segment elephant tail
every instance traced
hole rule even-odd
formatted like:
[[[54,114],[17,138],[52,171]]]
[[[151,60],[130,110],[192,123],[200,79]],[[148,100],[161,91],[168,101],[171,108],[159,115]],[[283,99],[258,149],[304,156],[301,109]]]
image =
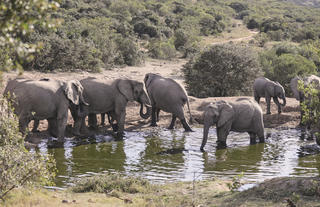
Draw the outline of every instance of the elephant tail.
[[[193,124],[193,120],[192,115],[190,109],[189,103],[189,99],[187,97],[187,105],[190,117],[189,122],[191,124]]]

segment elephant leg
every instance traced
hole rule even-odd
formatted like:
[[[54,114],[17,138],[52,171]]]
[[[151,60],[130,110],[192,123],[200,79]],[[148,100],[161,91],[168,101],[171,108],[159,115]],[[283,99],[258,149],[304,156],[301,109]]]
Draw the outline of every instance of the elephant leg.
[[[256,102],[259,103],[260,103],[260,97],[256,95],[254,97]]]
[[[51,119],[47,119],[48,123],[48,130],[50,135],[54,137],[58,137],[57,130],[57,120],[54,118],[49,118]]]
[[[248,132],[248,133],[250,137],[250,144],[253,145],[251,144],[256,144],[256,134],[252,132]]]
[[[267,110],[266,114],[271,114],[270,108],[270,104],[271,98],[270,96],[266,96],[265,100],[266,98]]]
[[[218,136],[217,143],[217,147],[218,149],[222,149],[227,147],[226,140],[229,133],[229,129],[228,131],[227,129],[224,125],[223,127],[219,127],[219,129],[217,126],[217,138]]]
[[[101,113],[101,126],[104,126],[105,124],[105,113]],[[109,116],[109,115],[108,114],[108,116]]]
[[[170,129],[174,129],[175,122],[177,117],[175,116],[177,115],[172,114],[172,119],[169,127],[167,128]]]
[[[38,119],[34,119],[34,122],[32,132],[39,132],[38,128],[39,124],[39,120]]]
[[[28,125],[31,120],[32,119],[28,118],[28,116],[20,116],[19,119],[19,129],[22,134],[25,135],[27,130]]]
[[[116,123],[117,124],[112,123],[117,119],[113,118],[115,117],[115,113],[111,112],[108,112],[107,114],[109,123],[111,126],[114,132],[117,132],[118,130],[118,124]]]
[[[122,110],[118,112],[116,112],[117,122],[118,124],[117,139],[121,140],[122,139],[124,135],[124,130],[125,118],[126,112],[124,108],[123,110]]]
[[[180,120],[182,121],[181,122],[186,132],[193,132],[193,131],[187,122],[185,118]]]
[[[151,124],[150,126],[154,127],[157,126],[156,119],[157,119],[156,116],[156,110],[155,106],[152,106],[151,122]]]
[[[88,122],[89,128],[93,129],[97,129],[97,119],[96,114],[92,114],[92,113],[88,115]]]
[[[160,121],[159,120],[159,116],[160,110],[158,107],[156,110],[156,122]]]
[[[67,114],[65,117],[58,119],[57,119],[56,123],[57,123],[58,139],[59,141],[63,141],[64,140],[66,125],[67,127]]]
[[[279,115],[282,111],[281,110],[281,106],[277,97],[273,97],[274,104],[275,102],[278,107],[278,113]]]

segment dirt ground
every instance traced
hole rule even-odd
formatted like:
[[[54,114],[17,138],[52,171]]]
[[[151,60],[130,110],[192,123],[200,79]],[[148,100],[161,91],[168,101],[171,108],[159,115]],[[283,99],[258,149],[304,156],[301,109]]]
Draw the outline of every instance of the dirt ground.
[[[44,77],[62,80],[81,79],[89,77],[95,77],[105,79],[125,78],[143,81],[145,74],[150,72],[153,73],[157,73],[165,77],[172,78],[184,86],[183,77],[181,71],[182,66],[187,62],[183,59],[177,59],[172,61],[152,60],[147,60],[143,66],[115,68],[114,70],[106,70],[100,73],[90,73],[81,71],[77,72],[42,73],[34,71],[25,71],[22,76],[23,77],[36,80]],[[300,115],[299,108],[299,102],[292,98],[287,98],[287,104],[283,109],[282,113],[278,115],[276,106],[272,101],[271,106],[271,115],[265,115],[266,110],[266,106],[264,98],[262,98],[260,104],[264,113],[264,123],[266,128],[273,128],[277,127],[294,128],[299,124]],[[150,119],[146,120],[141,119],[139,115],[139,104],[134,102],[130,102],[127,107],[126,122],[125,130],[129,131],[132,130],[145,130],[149,128]],[[202,111],[198,107],[205,102],[212,102],[220,100],[234,100],[240,97],[221,97],[203,98],[201,99],[190,96],[189,97],[191,112],[193,118],[201,118]],[[171,120],[171,115],[162,111],[160,113],[160,120],[158,124],[159,127],[168,127]],[[40,133],[35,133],[30,136],[32,137],[44,137],[48,136],[46,131],[47,127],[47,120],[42,120],[39,127]],[[17,73],[13,72],[8,73],[4,73],[3,76],[4,83],[2,88],[2,92],[8,80],[17,77]],[[107,122],[105,127],[100,127],[100,131],[105,132],[112,129]],[[203,127],[198,123],[194,122],[190,127]],[[68,125],[72,125],[73,121],[71,116],[69,116]],[[183,127],[178,120],[175,127]],[[187,112],[187,108],[185,105],[185,112],[188,120],[189,116]],[[100,116],[98,116],[98,124],[100,120]],[[30,131],[32,125],[32,121],[30,124]]]

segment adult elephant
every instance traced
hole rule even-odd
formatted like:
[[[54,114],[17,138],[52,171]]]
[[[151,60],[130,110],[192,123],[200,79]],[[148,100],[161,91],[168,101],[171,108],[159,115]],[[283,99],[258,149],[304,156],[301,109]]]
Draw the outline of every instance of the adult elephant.
[[[134,80],[124,79],[119,79],[108,81],[103,79],[91,78],[87,78],[80,81],[84,88],[84,98],[90,105],[83,108],[85,116],[89,115],[89,124],[96,124],[96,114],[108,113],[113,116],[111,117],[116,120],[117,124],[117,138],[122,138],[123,136],[127,103],[130,101],[136,101],[140,103],[140,116],[146,120],[150,115],[151,107],[149,98],[146,92],[145,92],[143,83]],[[72,114],[74,116],[75,124],[75,132],[79,134],[81,129],[86,129],[84,117],[76,117],[73,109]],[[143,106],[147,106],[147,112],[143,114]]]
[[[218,148],[226,148],[226,140],[228,135],[230,131],[241,132],[248,132],[250,136],[250,144],[256,144],[256,136],[258,136],[261,143],[265,142],[264,141],[264,127],[262,110],[258,103],[252,100],[245,98],[241,98],[234,101],[219,101],[215,103],[210,103],[206,108],[203,114],[204,124],[203,138],[200,150],[204,151],[203,150],[206,144],[208,136],[209,128],[214,124],[216,124],[217,134],[217,140]]]
[[[83,87],[78,80],[63,81],[48,79],[34,80],[22,79],[18,79],[10,80],[5,88],[4,95],[8,97],[13,103],[15,110],[15,112],[19,118],[19,125],[20,131],[24,133],[30,121],[35,119],[35,125],[34,129],[36,129],[39,120],[46,119],[48,120],[48,129],[51,136],[58,137],[60,142],[64,136],[64,134],[68,118],[68,108],[75,107],[79,108],[76,112],[79,117],[83,116],[81,109],[83,106],[88,105],[84,100],[83,95]]]
[[[267,105],[267,114],[271,114],[270,107],[270,103],[272,97],[274,102],[278,107],[278,112],[280,115],[281,111],[281,105],[283,108],[286,104],[286,102],[285,91],[283,87],[280,83],[272,81],[267,78],[263,77],[260,77],[255,80],[253,85],[254,95],[255,100],[259,103],[260,101],[260,97],[265,97],[265,98]],[[278,99],[278,98],[282,99],[283,103],[281,104]]]
[[[312,84],[319,90],[320,90],[320,77],[319,77],[315,75],[311,75],[303,78],[299,77],[292,78],[290,82],[290,87],[292,91],[295,98],[300,102],[300,106],[305,101],[309,101],[310,98],[305,95],[302,91],[298,89],[298,82],[300,81],[303,83],[304,87],[308,86]],[[302,124],[301,121],[303,116],[303,112],[301,109],[300,124]],[[308,103],[307,104],[308,106]]]
[[[153,73],[149,73],[145,75],[144,82],[149,96],[151,101],[152,109],[151,122],[151,126],[157,126],[156,122],[159,120],[159,114],[160,110],[170,113],[172,113],[172,118],[171,123],[168,129],[173,129],[175,124],[176,118],[179,118],[186,132],[187,131],[192,131],[192,130],[186,120],[184,114],[183,106],[187,103],[188,108],[190,116],[190,122],[192,122],[192,116],[190,110],[188,98],[186,91],[175,81],[169,78],[165,78],[159,75]]]

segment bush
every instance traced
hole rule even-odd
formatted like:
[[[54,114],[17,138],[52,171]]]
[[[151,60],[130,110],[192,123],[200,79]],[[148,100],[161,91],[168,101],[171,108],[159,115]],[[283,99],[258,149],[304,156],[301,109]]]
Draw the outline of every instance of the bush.
[[[197,97],[220,96],[225,96],[246,95],[250,94],[253,82],[261,73],[256,55],[249,47],[231,44],[225,44],[221,45],[216,45],[203,52],[198,56],[188,62],[183,68],[185,80],[189,94]]]
[[[106,174],[102,175],[98,175],[91,177],[79,179],[72,188],[72,191],[78,193],[89,192],[104,193],[108,193],[112,191],[113,190],[115,190],[126,193],[135,193],[148,191],[148,187],[149,189],[151,187],[150,183],[146,180],[139,178],[129,177],[125,177],[119,174]]]
[[[54,174],[55,165],[51,157],[46,155],[42,155],[35,152],[30,152],[25,149],[23,136],[19,131],[18,122],[17,118],[13,112],[9,103],[5,99],[0,99],[0,150],[0,198],[3,199],[8,192],[17,187],[29,184],[50,184]]]
[[[171,59],[175,57],[176,55],[176,51],[173,43],[173,39],[171,39],[165,42],[157,40],[151,41],[149,45],[148,44],[148,49],[151,57],[161,59]]]

